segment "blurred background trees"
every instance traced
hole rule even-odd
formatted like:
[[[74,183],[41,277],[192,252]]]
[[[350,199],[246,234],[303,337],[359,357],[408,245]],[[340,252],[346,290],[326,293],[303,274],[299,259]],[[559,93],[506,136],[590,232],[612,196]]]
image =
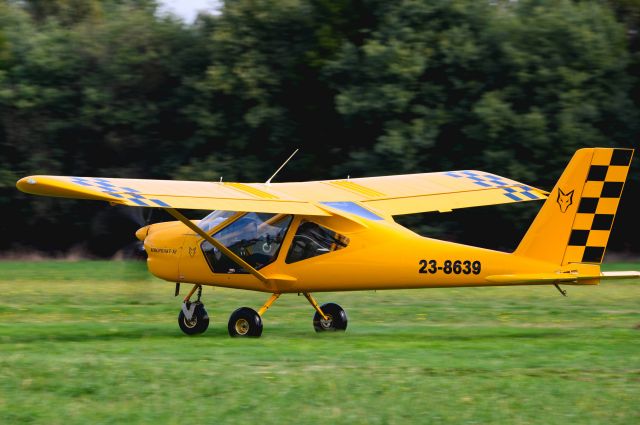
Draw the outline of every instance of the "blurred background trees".
[[[575,149],[590,146],[638,147],[640,68],[637,30],[640,3],[633,0],[590,1],[548,0],[511,1],[249,0],[226,1],[219,15],[202,15],[192,25],[159,11],[154,0],[0,0],[0,248],[4,251],[31,249],[62,252],[81,245],[88,255],[110,256],[133,240],[132,232],[141,222],[126,218],[122,210],[101,204],[30,197],[15,190],[15,181],[27,174],[53,174],[172,179],[264,181],[296,147],[301,153],[279,174],[280,181],[322,179],[474,168],[489,171],[550,190]],[[483,208],[443,215],[430,214],[398,219],[426,233],[502,249],[512,248],[539,207],[535,205]],[[636,222],[640,209],[631,202],[640,192],[636,160],[609,249],[627,252],[640,252]]]

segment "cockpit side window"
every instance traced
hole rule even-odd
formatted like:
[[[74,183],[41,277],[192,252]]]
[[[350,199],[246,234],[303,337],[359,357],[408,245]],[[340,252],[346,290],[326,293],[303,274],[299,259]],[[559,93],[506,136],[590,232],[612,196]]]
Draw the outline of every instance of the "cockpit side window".
[[[286,263],[292,263],[325,254],[345,248],[349,242],[348,238],[327,228],[310,221],[302,221],[295,234],[285,260]]]
[[[241,217],[215,233],[213,237],[240,257],[254,268],[259,269],[274,261],[277,256],[287,230],[292,220],[292,215],[257,213],[252,212]],[[249,273],[205,240],[201,245],[204,254],[212,270],[216,273]]]

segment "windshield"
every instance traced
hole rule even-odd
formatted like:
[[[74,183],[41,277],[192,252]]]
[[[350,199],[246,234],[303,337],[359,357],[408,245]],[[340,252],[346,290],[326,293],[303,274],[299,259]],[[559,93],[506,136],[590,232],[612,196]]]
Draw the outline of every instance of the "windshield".
[[[201,229],[208,233],[209,231],[217,226],[226,220],[231,216],[236,213],[232,211],[215,210],[202,219],[198,224]]]
[[[232,251],[253,267],[258,269],[274,261],[278,253],[286,232],[292,220],[292,215],[261,213],[250,212],[215,233],[213,237],[223,245]],[[200,245],[214,273],[248,273],[206,240]]]

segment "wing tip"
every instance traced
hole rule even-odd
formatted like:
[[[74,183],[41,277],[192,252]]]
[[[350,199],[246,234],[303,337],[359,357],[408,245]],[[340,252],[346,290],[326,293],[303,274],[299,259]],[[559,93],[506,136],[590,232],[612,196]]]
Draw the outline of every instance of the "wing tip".
[[[35,188],[37,184],[37,176],[29,176],[19,179],[16,183],[17,189],[25,193],[38,194]]]
[[[109,202],[122,203],[119,199],[111,195],[78,185],[72,182],[65,181],[63,176],[34,175],[22,178],[16,182],[17,189],[27,194],[54,197],[62,198],[81,199],[105,201]]]

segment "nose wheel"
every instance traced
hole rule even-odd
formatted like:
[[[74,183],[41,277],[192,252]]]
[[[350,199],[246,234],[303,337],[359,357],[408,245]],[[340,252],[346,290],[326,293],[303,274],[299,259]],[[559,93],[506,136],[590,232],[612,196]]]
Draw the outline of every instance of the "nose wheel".
[[[209,325],[209,317],[204,305],[200,300],[202,292],[202,288],[201,285],[195,285],[184,300],[178,318],[178,323],[181,330],[188,335],[195,335],[200,334],[206,331]],[[197,299],[194,303],[190,301],[191,296],[198,290]]]
[[[181,330],[188,335],[193,335],[200,334],[206,331],[209,325],[209,319],[208,314],[204,307],[204,303],[198,302],[189,303],[189,302],[183,304],[183,307],[178,316],[178,323]]]

